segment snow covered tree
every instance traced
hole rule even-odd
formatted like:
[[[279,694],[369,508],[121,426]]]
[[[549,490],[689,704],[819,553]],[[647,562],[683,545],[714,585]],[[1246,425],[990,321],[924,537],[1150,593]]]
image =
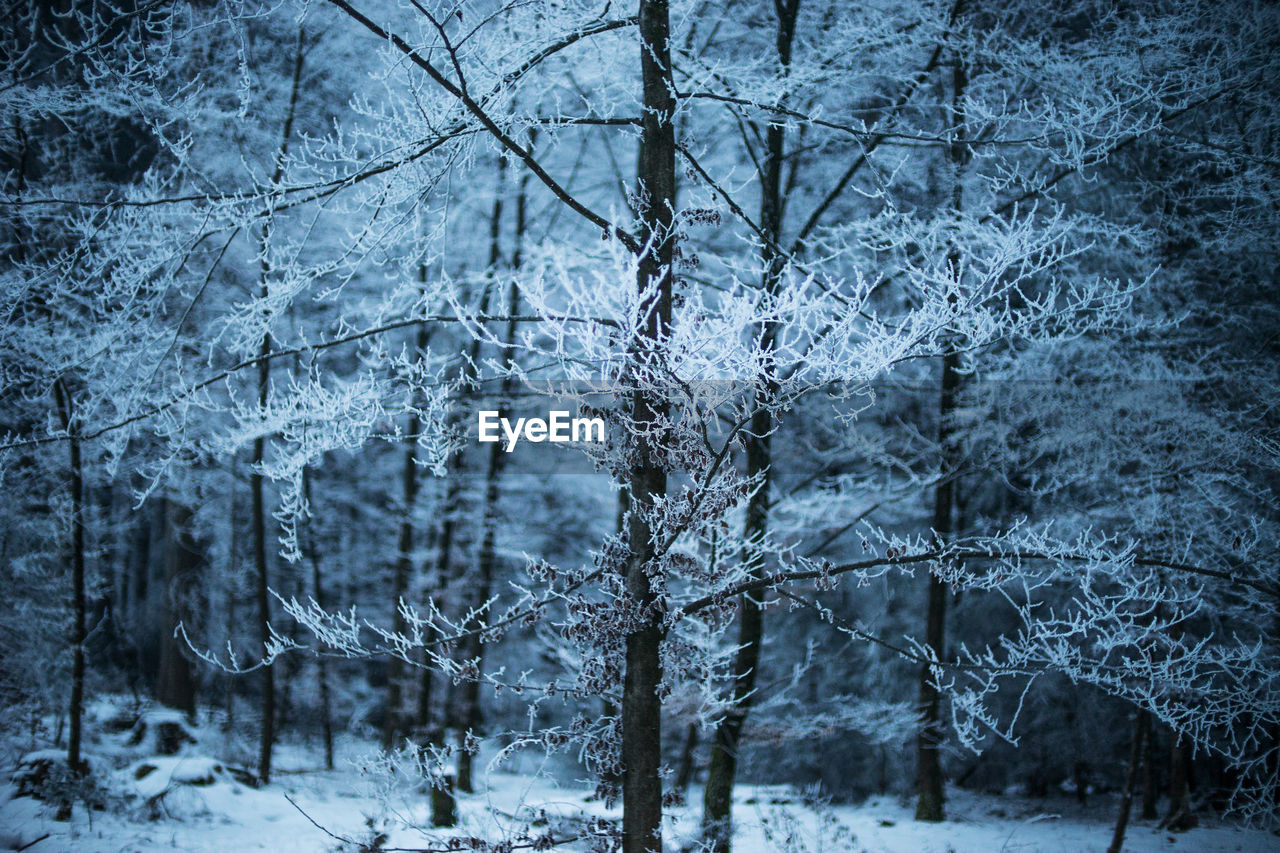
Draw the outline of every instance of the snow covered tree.
[[[167,506],[167,587],[199,563],[206,607],[246,608],[224,621],[183,617],[176,642],[160,646],[159,701],[194,711],[187,654],[257,681],[258,783],[271,782],[274,744],[299,702],[292,666],[306,650],[327,657],[318,673],[329,765],[339,677],[366,708],[351,726],[380,735],[383,766],[430,787],[441,831],[456,820],[456,800],[484,784],[479,749],[576,751],[607,803],[621,795],[621,824],[582,832],[631,853],[662,850],[673,785],[664,759],[700,737],[710,746],[700,823],[690,842],[721,853],[734,841],[733,792],[757,746],[838,730],[874,746],[914,735],[918,819],[942,820],[949,744],[1015,743],[1030,691],[1093,689],[1183,750],[1207,751],[1236,774],[1235,804],[1256,817],[1272,816],[1280,718],[1275,691],[1275,417],[1261,400],[1277,379],[1252,342],[1271,342],[1276,218],[1272,55],[1278,16],[1250,7],[1233,19],[1209,3],[831,2],[735,3],[717,16],[704,4],[642,0],[626,11],[601,1],[292,0],[284,4],[188,3],[29,13],[11,32],[2,324],[3,474],[25,519],[8,573],[57,565],[49,537],[65,537],[72,592],[70,765],[77,766],[90,581],[96,483]],[[512,416],[529,406],[571,409],[607,423],[607,440],[560,448],[528,427],[518,452],[475,441],[480,410]],[[847,687],[848,668],[817,653],[819,632],[863,645],[868,668]],[[42,582],[30,598],[48,611],[56,585]],[[32,497],[65,490],[46,508]]]

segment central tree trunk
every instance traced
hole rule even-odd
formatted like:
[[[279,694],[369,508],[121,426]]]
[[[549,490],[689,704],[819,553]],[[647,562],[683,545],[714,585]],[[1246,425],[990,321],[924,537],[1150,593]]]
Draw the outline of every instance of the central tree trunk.
[[[54,386],[64,426],[69,436],[69,453],[71,512],[72,616],[71,632],[72,678],[69,708],[68,766],[74,774],[83,774],[87,769],[81,754],[84,685],[86,668],[85,652],[86,628],[86,593],[84,517],[84,483],[81,447],[71,393],[65,381],[59,378]]]
[[[928,665],[921,669],[919,692],[919,707],[923,718],[917,741],[917,804],[915,816],[916,820],[937,822],[945,819],[943,780],[939,752],[942,737],[940,694]],[[958,451],[954,441],[952,421],[955,409],[955,397],[960,381],[958,353],[948,350],[943,357],[940,386],[938,441],[940,449],[939,482],[936,488],[932,527],[940,542],[946,542],[954,532],[952,518]],[[964,137],[964,114],[962,103],[967,82],[967,74],[962,56],[956,55],[953,62],[952,99],[950,120],[954,136],[948,152],[953,172],[951,211],[958,216],[963,206],[962,171],[968,161],[969,150]],[[944,652],[945,626],[948,588],[936,574],[930,574],[926,620],[926,646],[936,660],[941,660]],[[961,274],[960,258],[953,250],[948,259],[958,290]],[[956,14],[964,4],[956,3]]]
[[[259,639],[264,651],[271,640],[270,621],[270,598],[266,542],[264,479],[259,469],[264,459],[265,438],[257,437],[253,444],[253,472],[251,476],[253,537],[256,587],[255,594]],[[266,785],[270,782],[275,720],[275,683],[273,666],[262,666],[260,711],[261,717],[258,769],[259,784]],[[268,396],[269,362],[264,359],[259,363],[258,378],[259,404],[265,410]],[[260,352],[264,357],[270,350],[269,337],[264,335]]]
[[[630,604],[638,612],[638,624],[626,636],[623,692],[621,712],[623,780],[623,853],[661,853],[662,796],[660,770],[661,752],[661,702],[657,692],[661,678],[660,648],[662,637],[649,572],[656,570],[651,510],[666,491],[668,476],[649,428],[666,420],[667,401],[643,390],[634,391],[631,404],[631,421],[637,432],[637,456],[630,475],[629,559],[625,579]],[[642,376],[654,377],[663,375],[655,357],[667,335],[671,314],[674,207],[676,202],[673,86],[670,76],[668,3],[664,0],[641,0],[639,8],[640,53],[643,88],[643,114],[637,182],[641,209],[641,253],[637,270],[637,288],[648,296],[639,308],[644,321],[640,340],[633,342],[632,358]]]
[[[919,706],[923,718],[917,741],[917,803],[915,815],[916,820],[937,822],[945,819],[943,781],[938,749],[942,741],[940,695],[930,668],[927,664],[921,670],[919,690]],[[933,530],[940,540],[945,542],[952,533],[953,480],[952,471],[954,459],[950,423],[954,409],[954,395],[959,382],[957,354],[949,353],[943,359],[941,387],[939,436],[943,451],[942,478],[935,491]],[[935,659],[941,660],[943,653],[948,587],[936,574],[931,574],[929,581],[925,639],[926,645]]]

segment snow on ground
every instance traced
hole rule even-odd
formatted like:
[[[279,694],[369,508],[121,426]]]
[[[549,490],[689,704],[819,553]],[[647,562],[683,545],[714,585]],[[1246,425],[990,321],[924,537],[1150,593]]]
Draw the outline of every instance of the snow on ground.
[[[112,771],[109,789],[129,796],[107,810],[90,812],[77,806],[70,822],[54,821],[52,807],[28,797],[18,797],[14,784],[0,789],[0,851],[26,848],[33,853],[142,853],[146,851],[317,853],[356,851],[383,832],[385,848],[439,847],[445,836],[413,828],[428,826],[427,798],[366,760],[375,753],[367,744],[348,742],[339,756],[337,771],[316,770],[314,752],[286,744],[277,750],[277,774],[267,789],[247,787],[238,768],[198,752],[198,745],[172,758],[137,756]],[[892,797],[873,798],[857,806],[805,805],[803,796],[785,786],[741,786],[736,797],[736,853],[949,853],[1102,853],[1108,845],[1115,808],[1113,799],[1094,796],[1085,810],[1068,797],[1043,800],[952,791],[948,804],[951,819],[941,826],[914,822],[909,806]],[[578,833],[593,819],[617,820],[619,812],[591,799],[587,787],[553,781],[548,763],[525,756],[487,774],[482,792],[459,798],[460,824],[450,834],[513,841],[521,831],[561,839]],[[1125,849],[1137,853],[1270,853],[1280,850],[1280,837],[1210,820],[1198,829],[1174,835],[1137,820],[1130,828]],[[700,792],[693,790],[688,805],[672,808],[665,832],[670,850],[682,848],[698,835]],[[555,847],[566,852],[586,849],[586,842]]]

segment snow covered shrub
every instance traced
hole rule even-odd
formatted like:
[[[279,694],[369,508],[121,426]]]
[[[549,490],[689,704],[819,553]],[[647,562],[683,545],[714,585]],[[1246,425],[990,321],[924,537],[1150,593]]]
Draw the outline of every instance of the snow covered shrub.
[[[11,778],[16,787],[17,796],[28,796],[46,803],[55,809],[58,819],[68,819],[74,804],[93,811],[101,811],[113,805],[121,805],[122,799],[104,779],[105,761],[84,757],[80,770],[74,770],[68,765],[65,751],[49,749],[33,752],[22,756]]]

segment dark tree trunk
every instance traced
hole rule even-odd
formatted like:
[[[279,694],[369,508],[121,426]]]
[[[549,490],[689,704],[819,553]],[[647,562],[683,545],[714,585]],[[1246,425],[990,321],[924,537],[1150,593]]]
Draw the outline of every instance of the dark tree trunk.
[[[915,816],[916,820],[937,822],[945,819],[943,775],[940,762],[941,726],[941,698],[929,666],[924,666],[921,671],[919,691],[919,706],[922,716],[922,724],[917,740],[917,803]],[[958,459],[954,442],[952,420],[959,381],[959,356],[953,351],[943,356],[939,410],[940,481],[936,487],[932,527],[940,541],[945,541],[953,534],[954,480]],[[964,114],[961,106],[967,81],[965,65],[958,55],[953,64],[951,123],[956,136],[949,150],[949,158],[953,166],[952,209],[958,216],[963,204],[961,174],[970,150],[964,143]],[[946,612],[948,589],[943,581],[931,573],[929,582],[925,632],[926,645],[935,659],[941,660],[944,653]],[[953,252],[950,258],[953,276],[960,277],[959,259]]]
[[[270,598],[266,543],[265,501],[263,475],[256,469],[263,461],[265,439],[259,436],[253,443],[253,462],[255,469],[251,475],[253,540],[255,572],[255,595],[259,640],[264,654],[271,639],[270,624]],[[273,666],[263,666],[261,672],[261,717],[258,768],[259,784],[266,785],[270,781],[275,719],[275,694],[274,671]],[[269,371],[269,362],[261,361],[259,367],[259,404],[265,408],[267,402]],[[262,352],[269,351],[268,339],[264,337]]]
[[[71,502],[70,549],[72,576],[71,580],[72,614],[70,637],[72,656],[72,677],[68,719],[68,765],[72,772],[79,774],[87,771],[81,753],[85,672],[86,600],[84,514],[84,478],[79,431],[70,391],[65,381],[59,378],[55,387],[64,427],[69,435],[69,482]]]
[[[452,775],[444,774],[432,780],[430,794],[431,820],[433,826],[443,828],[454,827],[457,823],[458,817],[454,790],[455,780]],[[442,728],[438,728],[430,733],[428,740],[429,745],[437,749],[444,745],[444,732]]]
[[[1143,751],[1142,797],[1141,816],[1143,820],[1156,820],[1158,816],[1159,776],[1157,765],[1158,741],[1155,731],[1148,725],[1148,734]]]
[[[328,662],[327,658],[322,654],[317,657],[317,674],[325,770],[334,770],[334,754],[332,708]],[[307,560],[310,564],[312,572],[312,595],[317,605],[323,610],[327,607],[320,561],[314,534],[308,526],[304,542]],[[310,478],[310,468],[304,468],[302,475],[302,484],[304,499],[309,506],[311,502]]]
[[[417,436],[422,426],[416,413],[409,416],[402,474],[402,502],[398,541],[398,554],[394,572],[392,593],[393,611],[393,632],[402,636],[408,628],[401,607],[408,594],[409,583],[412,572],[412,555],[415,535],[414,510],[419,489],[417,457]],[[405,662],[393,654],[388,663],[388,688],[381,743],[385,749],[393,748],[398,738],[405,733],[403,703],[404,672]],[[420,349],[425,343],[425,325],[420,325],[417,337]]]
[[[259,436],[253,441],[250,479],[252,507],[252,535],[255,571],[255,601],[258,633],[261,651],[264,655],[271,640],[270,587],[268,569],[266,530],[265,483],[261,468],[265,458],[265,436]],[[258,766],[259,784],[266,785],[270,780],[273,747],[275,738],[276,696],[274,666],[262,666],[260,680],[260,732]],[[257,366],[257,395],[259,408],[265,411],[269,400],[270,364],[268,357],[271,351],[270,334],[264,333],[259,349],[259,360]],[[264,299],[268,296],[267,277],[269,270],[266,256],[268,237],[265,227],[259,244],[262,255],[261,266],[260,297]]]
[[[437,548],[437,558],[435,568],[435,586],[440,593],[447,589],[452,578],[454,542],[458,528],[458,517],[463,500],[463,485],[462,468],[465,462],[461,452],[451,458],[448,469],[447,484]],[[445,714],[436,714],[433,709],[435,681],[433,672],[428,661],[422,671],[418,709],[418,729],[427,732],[427,742],[441,748],[445,743]],[[447,775],[439,778],[433,786],[431,795],[434,826],[452,826],[456,820],[454,801],[454,775]],[[473,338],[462,373],[464,401],[470,394],[470,366],[476,364],[479,357],[480,341]]]
[[[1186,737],[1175,732],[1171,739],[1169,792],[1170,796],[1169,810],[1161,824],[1161,828],[1174,831],[1184,831],[1195,827],[1198,821],[1192,810],[1190,798],[1191,770],[1191,753]]]
[[[457,516],[462,499],[462,486],[460,471],[462,457],[460,452],[450,460],[436,547],[437,551],[432,584],[435,593],[442,593],[448,588],[452,563],[453,542],[457,525]],[[441,715],[434,708],[436,688],[434,674],[429,661],[425,661],[421,673],[417,712],[417,729],[423,732],[433,732],[437,725],[436,717]],[[442,720],[437,724],[444,726]]]
[[[458,790],[469,793],[473,792],[474,731],[480,727],[480,679],[483,673],[484,657],[484,638],[477,634],[466,639],[463,656],[474,664],[474,675],[460,685],[457,714],[458,729],[457,734],[458,754],[456,783]],[[498,522],[497,510],[502,472],[507,455],[499,442],[490,446],[481,514],[482,522],[482,537],[476,564],[476,578],[472,600],[474,607],[484,606],[491,594],[493,577],[496,566],[496,530]],[[505,157],[498,160],[498,188],[491,211],[489,263],[491,274],[496,271],[501,259],[501,230],[503,211],[502,183],[506,164]],[[515,389],[511,379],[504,377],[500,387],[500,417],[510,417],[509,397]],[[508,318],[516,316],[519,306],[519,293],[513,280],[509,287],[507,302]],[[508,344],[515,340],[515,320],[508,319],[501,342]],[[488,623],[487,615],[481,615],[474,627],[478,628]]]
[[[240,590],[236,578],[231,574],[227,574],[225,592],[226,613],[224,627],[228,641],[237,634],[239,627],[237,616]],[[236,493],[233,489],[228,501],[229,539],[227,546],[230,566],[239,566],[241,559],[241,539],[236,528]],[[226,673],[224,678],[226,723],[224,731],[236,731],[236,690],[240,680],[232,673]],[[233,456],[230,461],[232,480],[236,479],[237,460]]]
[[[627,530],[631,554],[626,573],[626,588],[632,603],[642,614],[639,626],[625,638],[625,669],[621,713],[623,780],[623,852],[630,853],[661,851],[662,790],[659,770],[661,747],[661,706],[657,691],[661,676],[660,653],[661,634],[655,611],[655,598],[647,572],[654,555],[652,531],[646,513],[666,492],[666,472],[648,438],[641,438],[629,485],[631,511]],[[638,266],[637,286],[643,292],[656,282],[657,290],[640,312],[645,316],[644,343],[652,351],[659,347],[670,323],[673,248],[672,225],[675,200],[675,153],[669,55],[669,12],[666,0],[640,0],[639,21],[644,106],[637,181],[642,197],[642,244],[646,245]],[[632,400],[632,419],[639,430],[664,418],[666,402],[637,391]],[[634,358],[652,359],[637,346]]]
[[[1146,710],[1138,709],[1128,764],[1121,796],[1120,807],[1109,848],[1107,853],[1121,853],[1132,806],[1133,794],[1136,782],[1138,767],[1141,762],[1150,727],[1150,720]]]
[[[941,722],[941,698],[929,665],[921,669],[919,692],[919,705],[922,716],[922,724],[917,740],[917,804],[915,816],[917,820],[938,822],[945,819],[943,778],[939,752],[942,737]],[[955,456],[950,424],[955,404],[955,392],[959,382],[958,355],[949,352],[943,359],[941,387],[939,440],[943,450],[942,478],[935,491],[933,530],[943,542],[952,534],[953,481],[952,476]],[[944,653],[945,623],[948,591],[947,584],[932,573],[929,580],[925,638],[927,647],[935,658],[941,660]]]
[[[753,702],[764,629],[762,593],[742,594],[739,616],[738,650],[733,667],[732,707],[714,731],[704,793],[703,834],[713,853],[727,853],[732,843],[732,798],[743,728]],[[759,485],[747,502],[742,559],[752,578],[760,577],[765,562],[759,550],[767,533],[770,496],[771,436],[775,426],[771,406],[777,383],[769,376],[756,391],[754,410],[745,440],[747,476]],[[779,252],[783,207],[781,174],[785,158],[785,124],[773,120],[766,129],[764,159],[761,168],[762,289],[773,296],[778,290],[784,261]],[[777,16],[776,50],[784,75],[789,69],[800,0],[783,0],[775,5]],[[771,350],[774,330],[766,323],[759,330],[762,350]]]
[[[649,575],[655,554],[648,512],[666,493],[667,473],[648,435],[638,436],[637,456],[630,475],[629,557],[625,580],[629,602],[640,611],[639,623],[626,637],[621,715],[623,779],[623,853],[661,852],[661,702],[657,692],[661,677],[660,648],[662,637]],[[637,268],[637,288],[651,294],[640,308],[644,326],[631,354],[632,360],[661,376],[661,366],[652,362],[667,335],[671,315],[673,240],[673,219],[676,200],[673,84],[670,72],[668,3],[664,0],[640,0],[639,23],[643,110],[637,185],[642,200],[640,244],[644,247]],[[639,390],[632,395],[631,420],[639,431],[665,420],[667,403]]]
[[[259,638],[265,650],[270,640],[270,597],[266,545],[266,515],[263,477],[259,470],[264,460],[265,437],[259,436],[253,443],[253,471],[251,475],[254,550],[256,578],[256,598]],[[269,784],[273,747],[275,738],[276,692],[273,666],[263,666],[261,682],[261,725],[258,768],[259,784]],[[290,95],[281,135],[281,141],[271,184],[276,186],[282,179],[297,107],[304,58],[303,31],[299,28],[296,41]],[[257,379],[258,402],[261,409],[266,409],[269,394],[271,337],[268,331],[263,336],[260,346]],[[268,295],[270,224],[269,218],[262,230],[260,244],[260,295],[264,300]]]
[[[190,662],[184,653],[183,641],[175,636],[176,625],[182,621],[187,590],[200,570],[202,555],[192,533],[192,512],[184,504],[165,499],[166,535],[164,562],[163,619],[161,628],[159,669],[155,691],[156,701],[163,706],[184,712],[190,718],[194,717],[196,704],[195,683]],[[182,734],[175,726],[161,736],[162,752],[172,754],[181,746]]]
[[[674,785],[674,792],[678,795],[680,802],[684,801],[689,787],[692,781],[696,755],[699,741],[699,731],[697,722],[693,722],[688,725],[684,742],[682,748]]]

